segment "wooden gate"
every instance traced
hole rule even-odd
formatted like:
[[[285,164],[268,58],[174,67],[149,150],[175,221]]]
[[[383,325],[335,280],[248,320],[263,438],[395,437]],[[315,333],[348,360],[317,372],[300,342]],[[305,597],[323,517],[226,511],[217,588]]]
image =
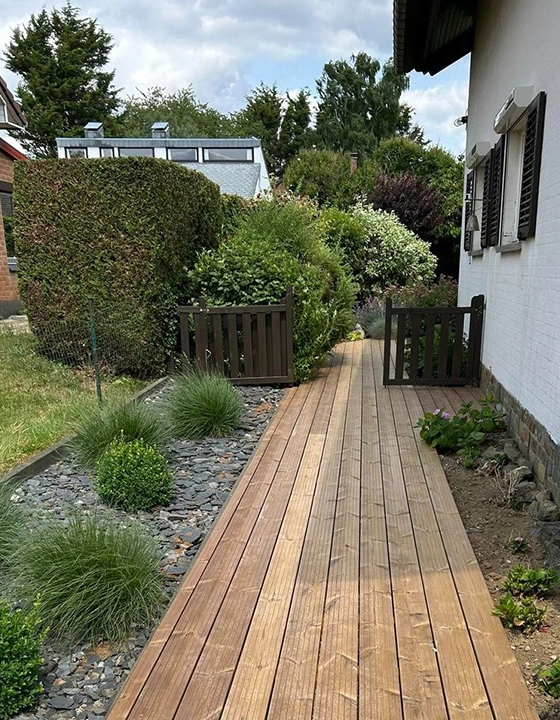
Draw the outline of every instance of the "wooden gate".
[[[473,296],[470,307],[408,308],[394,308],[390,298],[386,302],[383,385],[478,385],[480,380],[481,349],[484,307],[484,295]],[[466,316],[470,317],[467,336],[464,331]]]
[[[276,305],[262,305],[238,307],[207,307],[205,299],[201,298],[197,306],[179,306],[181,352],[183,356],[205,368],[213,367],[237,384],[290,384],[294,382],[293,361],[293,301],[292,290],[288,289],[283,303]]]

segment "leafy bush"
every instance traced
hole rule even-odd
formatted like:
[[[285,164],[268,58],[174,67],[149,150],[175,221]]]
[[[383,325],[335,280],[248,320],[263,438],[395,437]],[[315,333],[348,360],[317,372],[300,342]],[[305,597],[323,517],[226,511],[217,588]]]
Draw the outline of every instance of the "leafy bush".
[[[170,438],[169,431],[165,424],[152,408],[142,403],[121,402],[113,405],[106,405],[83,417],[72,446],[78,461],[85,468],[94,469],[104,453],[113,441],[122,440],[129,442],[136,440],[142,440],[147,444],[161,450]]]
[[[170,501],[173,484],[173,478],[168,468],[165,457],[142,439],[127,442],[121,438],[112,442],[99,460],[95,482],[96,491],[107,504],[130,511],[149,510],[160,505],[165,505]]]
[[[227,238],[234,233],[240,221],[249,210],[251,206],[251,202],[237,195],[224,194],[221,196],[222,212],[222,229],[221,233],[223,238]]]
[[[361,285],[366,245],[368,238],[368,232],[366,224],[363,218],[355,214],[341,210],[335,207],[323,208],[319,216],[318,223],[319,228],[324,235],[327,243],[333,250],[338,248],[342,251],[344,259],[349,266],[356,281]]]
[[[429,281],[433,278],[437,260],[431,251],[428,243],[422,240],[404,226],[394,214],[372,209],[366,206],[357,206],[352,212],[363,221],[367,228],[368,237],[364,253],[364,267],[362,272],[361,291],[367,293],[378,287],[382,289],[390,285],[404,285],[410,282]]]
[[[355,194],[352,178],[350,156],[344,153],[327,150],[304,150],[300,151],[298,155],[290,161],[286,167],[283,180],[286,187],[291,190],[300,194],[316,200],[321,206],[327,203],[336,204],[344,204],[352,201]]]
[[[38,592],[41,596],[41,614],[44,624],[55,639],[71,644],[83,642],[112,641],[122,640],[136,624],[147,625],[157,616],[163,596],[159,546],[137,523],[124,527],[114,519],[89,517],[72,518],[67,525],[52,521],[33,530],[19,546],[15,579],[18,595],[31,603]]]
[[[361,305],[357,307],[356,314],[356,318],[368,338],[375,339],[383,339],[385,334],[385,322],[386,318],[384,306],[378,298],[371,296]],[[396,318],[393,318],[393,331],[396,331]]]
[[[83,337],[83,354],[76,350],[73,362],[82,363],[89,349],[88,298],[92,298],[96,316],[96,329],[103,363],[117,373],[150,377],[164,372],[167,360],[176,343],[176,308],[186,268],[192,267],[200,250],[217,245],[222,221],[219,188],[202,175],[172,163],[150,158],[120,158],[95,160],[41,160],[16,165],[14,208],[19,287],[33,330],[41,344],[55,354],[64,348],[68,335]],[[110,345],[111,353],[104,357],[103,348]]]
[[[432,366],[426,374],[425,357],[426,341],[425,326],[425,322],[421,324],[418,346],[418,361],[417,370],[419,378],[429,374],[432,377],[437,377],[439,370],[439,357],[441,345],[441,325],[438,324],[434,326],[432,355]],[[455,342],[455,336],[454,332],[449,332],[447,338],[447,347],[445,353],[446,357],[445,368],[447,375],[452,376]],[[460,373],[464,376],[466,371],[468,356],[468,343],[465,337],[462,337],[461,344]],[[405,349],[405,368],[409,370],[410,352],[411,348],[408,343]]]
[[[520,564],[517,564],[509,570],[506,580],[502,583],[502,588],[513,595],[524,596],[532,596],[543,597],[549,594],[553,588],[559,581],[559,575],[555,570],[548,568],[527,568]]]
[[[434,236],[443,221],[442,206],[442,198],[440,194],[435,188],[431,187],[425,179],[414,176],[407,172],[401,175],[393,176],[382,174],[378,179],[367,199],[368,203],[375,209],[394,213],[407,228],[420,237],[427,240]]]
[[[389,297],[400,306],[409,307],[457,307],[458,287],[456,280],[444,276],[440,276],[437,281],[417,281],[401,287],[397,286],[391,286],[386,289],[384,293],[384,297]]]
[[[16,546],[19,537],[22,531],[24,521],[22,513],[20,509],[11,499],[13,492],[13,487],[7,483],[0,483],[0,570],[7,564]]]
[[[240,395],[227,379],[216,373],[204,373],[193,368],[177,378],[168,400],[168,411],[172,428],[176,436],[189,439],[197,439],[205,437],[223,437],[229,435],[239,424],[242,408]]]
[[[0,720],[6,720],[34,705],[43,689],[41,684],[39,671],[42,663],[41,646],[45,633],[40,629],[42,624],[39,614],[39,604],[36,600],[29,612],[25,613],[20,609],[12,610],[7,602],[0,600]]]
[[[273,304],[282,302],[288,285],[292,285],[294,296],[294,360],[296,381],[301,381],[311,376],[321,361],[325,351],[329,349],[351,329],[353,324],[352,309],[355,299],[355,288],[337,252],[327,247],[317,226],[314,206],[294,201],[284,203],[264,201],[258,204],[241,223],[236,233],[215,251],[203,254],[191,275],[191,295],[193,299],[204,296],[209,304],[231,305]]]
[[[514,536],[513,535],[508,539],[507,546],[513,554],[524,553],[529,550],[529,544],[525,538],[521,536]]]
[[[513,597],[510,593],[506,593],[500,599],[493,611],[493,613],[499,617],[506,628],[525,631],[540,628],[547,608],[537,606],[531,598],[524,597],[518,598]]]
[[[540,668],[537,674],[537,682],[540,688],[549,695],[554,698],[560,698],[560,659],[556,659],[548,668]]]
[[[473,452],[485,441],[489,433],[497,432],[504,429],[504,412],[496,406],[496,400],[492,394],[488,393],[481,402],[481,409],[474,408],[472,403],[464,403],[456,414],[452,417],[442,409],[437,409],[432,413],[427,413],[419,420],[417,425],[420,429],[420,437],[430,446],[445,451],[458,451],[468,459],[473,460],[477,453]]]

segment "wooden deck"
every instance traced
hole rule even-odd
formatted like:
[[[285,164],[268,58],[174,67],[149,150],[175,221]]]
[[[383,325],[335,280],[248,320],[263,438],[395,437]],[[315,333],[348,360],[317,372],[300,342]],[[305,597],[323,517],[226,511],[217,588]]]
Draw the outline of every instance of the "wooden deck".
[[[330,364],[314,382],[289,390],[250,463],[163,620],[126,683],[108,718],[115,720],[536,720],[527,690],[500,622],[492,613],[492,602],[460,518],[437,455],[419,440],[414,425],[425,409],[444,406],[451,410],[477,395],[470,390],[382,387],[381,342],[367,341],[339,345]]]

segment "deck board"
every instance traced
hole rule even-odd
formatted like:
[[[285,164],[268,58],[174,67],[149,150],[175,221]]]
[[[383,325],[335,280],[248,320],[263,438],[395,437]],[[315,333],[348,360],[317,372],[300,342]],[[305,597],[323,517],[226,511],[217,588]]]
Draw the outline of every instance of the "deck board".
[[[157,630],[136,665],[108,716],[108,720],[502,720],[537,720],[524,681],[499,620],[492,613],[492,602],[453,499],[437,454],[420,441],[416,421],[423,413],[440,405],[453,412],[464,402],[481,400],[480,390],[439,388],[383,387],[381,342],[365,341],[340,345],[314,381],[288,391],[252,458]]]

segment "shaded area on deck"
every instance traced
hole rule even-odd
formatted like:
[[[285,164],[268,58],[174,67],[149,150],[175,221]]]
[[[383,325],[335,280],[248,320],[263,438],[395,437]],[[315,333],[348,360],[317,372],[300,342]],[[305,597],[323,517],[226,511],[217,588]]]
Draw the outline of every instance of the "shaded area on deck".
[[[345,720],[454,719],[535,720],[528,693],[501,623],[492,613],[492,602],[455,505],[437,454],[420,441],[414,425],[422,413],[439,405],[455,411],[462,402],[480,397],[480,391],[382,386],[381,342],[365,341],[340,345],[315,381],[289,390],[249,465],[164,618],[138,662],[109,715],[109,720]]]

